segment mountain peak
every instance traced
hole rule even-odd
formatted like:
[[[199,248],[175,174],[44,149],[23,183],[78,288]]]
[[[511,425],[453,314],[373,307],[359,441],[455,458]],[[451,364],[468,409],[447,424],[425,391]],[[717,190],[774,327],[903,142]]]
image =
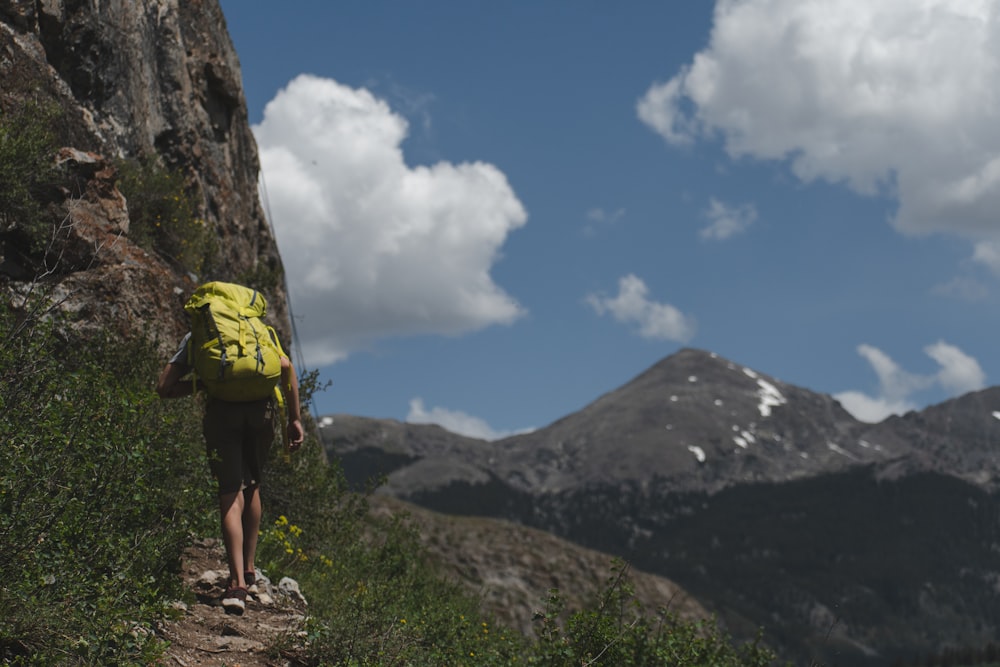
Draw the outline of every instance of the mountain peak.
[[[507,463],[506,482],[524,489],[554,491],[583,483],[664,483],[676,489],[714,491],[734,483],[750,481],[781,481],[891,456],[890,451],[862,444],[857,436],[865,426],[853,418],[833,398],[788,384],[705,350],[685,348],[657,363],[626,384],[598,398],[589,405],[543,429],[500,442],[497,459]]]
[[[854,419],[831,397],[789,384],[705,350],[685,348],[661,360],[619,388],[601,396],[582,409],[536,431],[489,444],[452,434],[411,434],[394,446],[395,472],[389,471],[389,486],[403,495],[427,482],[437,487],[452,481],[493,478],[528,493],[549,493],[585,485],[656,484],[672,490],[715,492],[738,483],[786,481],[896,457],[906,449],[905,443],[886,437],[886,443],[861,437],[868,426]],[[341,455],[362,449],[331,432]]]

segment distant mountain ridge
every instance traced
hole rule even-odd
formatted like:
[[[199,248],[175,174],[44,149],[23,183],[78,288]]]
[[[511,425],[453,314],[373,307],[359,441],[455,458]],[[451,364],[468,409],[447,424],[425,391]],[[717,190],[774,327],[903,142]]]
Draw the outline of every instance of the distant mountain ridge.
[[[557,492],[586,485],[658,479],[677,491],[715,491],[739,483],[788,481],[874,463],[886,464],[904,460],[962,478],[992,490],[1000,473],[989,443],[1000,437],[1000,389],[988,389],[873,425],[855,420],[833,397],[797,387],[709,352],[686,348],[660,362],[621,387],[602,396],[584,408],[541,429],[494,442],[485,442],[451,433],[435,425],[419,425],[341,415],[323,430],[324,438],[346,467],[370,474],[389,474],[385,491],[399,496],[456,481],[483,481],[491,477],[515,489],[532,494]],[[949,445],[954,440],[964,444],[959,455]]]
[[[789,384],[706,351],[686,349],[664,359],[628,383],[543,429],[491,443],[463,437],[434,426],[338,415],[322,430],[330,454],[340,459],[351,482],[359,484],[375,475],[387,475],[380,492],[444,513],[498,517],[542,529],[588,547],[627,558],[642,569],[673,579],[718,614],[737,636],[751,637],[760,625],[787,657],[843,665],[882,665],[959,646],[980,646],[1000,635],[1000,511],[996,493],[1000,470],[994,450],[1000,436],[1000,388],[990,388],[873,425],[857,421],[834,398]]]

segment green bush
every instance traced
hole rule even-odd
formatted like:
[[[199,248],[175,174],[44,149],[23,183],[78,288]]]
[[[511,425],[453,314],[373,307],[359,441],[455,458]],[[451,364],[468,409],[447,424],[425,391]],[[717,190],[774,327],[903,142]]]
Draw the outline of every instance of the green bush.
[[[209,530],[210,515],[198,508],[214,507],[202,490],[211,488],[204,479],[196,420],[180,409],[192,407],[160,403],[150,388],[156,373],[155,355],[144,343],[120,342],[106,346],[70,339],[53,323],[39,320],[24,322],[6,306],[0,306],[0,326],[5,344],[0,349],[0,442],[4,443],[5,465],[0,467],[0,562],[4,563],[4,575],[0,582],[0,661],[16,664],[147,664],[161,648],[149,629],[163,614],[166,597],[179,595],[177,572],[180,551],[194,533]]]
[[[283,270],[280,264],[273,266],[264,257],[260,257],[252,268],[244,272],[238,276],[237,281],[239,283],[263,292],[270,292],[278,287],[282,284],[283,274]]]
[[[38,252],[44,248],[52,221],[45,213],[43,205],[45,191],[57,181],[54,160],[57,144],[52,128],[57,113],[52,106],[29,102],[22,107],[0,114],[0,232],[17,231],[24,235],[30,252]]]
[[[211,225],[198,215],[198,207],[188,189],[182,172],[165,169],[153,157],[141,160],[125,160],[118,163],[119,180],[118,187],[126,199],[129,212],[129,239],[147,250],[157,252],[174,261],[186,271],[200,274],[216,257],[218,246],[215,231]]]
[[[277,454],[272,462],[262,489],[266,517],[258,552],[258,565],[274,580],[286,575],[297,579],[309,600],[308,647],[303,659],[307,664],[340,665],[457,665],[472,661],[482,664],[522,664],[523,637],[496,627],[480,614],[478,601],[459,592],[458,586],[438,576],[423,557],[417,534],[403,520],[373,518],[364,496],[349,491],[339,465],[323,463],[320,444],[310,436],[301,452],[289,460]]]
[[[757,641],[739,647],[711,621],[692,622],[682,620],[665,608],[652,613],[642,607],[635,597],[633,586],[627,576],[627,565],[617,559],[612,565],[612,575],[597,601],[590,607],[574,612],[563,626],[559,621],[564,609],[558,591],[552,590],[541,618],[538,639],[533,648],[531,663],[548,667],[568,667],[579,665],[700,667],[765,667],[772,664],[775,658],[773,653]]]

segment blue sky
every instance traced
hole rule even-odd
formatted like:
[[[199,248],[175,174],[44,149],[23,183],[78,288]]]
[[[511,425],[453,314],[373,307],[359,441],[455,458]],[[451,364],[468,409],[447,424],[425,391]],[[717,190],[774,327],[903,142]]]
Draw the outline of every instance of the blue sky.
[[[486,439],[543,426],[586,406],[684,346],[706,349],[783,381],[837,396],[857,417],[872,421],[990,385],[1000,373],[997,350],[1000,243],[1000,11],[988,0],[723,0],[712,2],[397,1],[268,3],[251,0],[221,0],[241,65],[249,113],[261,155],[264,197],[285,263],[302,359],[333,384],[314,400],[315,411],[438,423]]]

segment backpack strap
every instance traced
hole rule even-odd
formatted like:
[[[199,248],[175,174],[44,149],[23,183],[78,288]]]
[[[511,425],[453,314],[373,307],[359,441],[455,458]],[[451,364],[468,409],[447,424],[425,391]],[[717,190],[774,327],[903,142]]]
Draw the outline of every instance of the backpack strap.
[[[192,396],[196,395],[198,387],[197,386],[198,375],[194,363],[193,341],[193,337],[189,335],[187,341],[187,364],[190,369],[191,380],[192,384]]]

